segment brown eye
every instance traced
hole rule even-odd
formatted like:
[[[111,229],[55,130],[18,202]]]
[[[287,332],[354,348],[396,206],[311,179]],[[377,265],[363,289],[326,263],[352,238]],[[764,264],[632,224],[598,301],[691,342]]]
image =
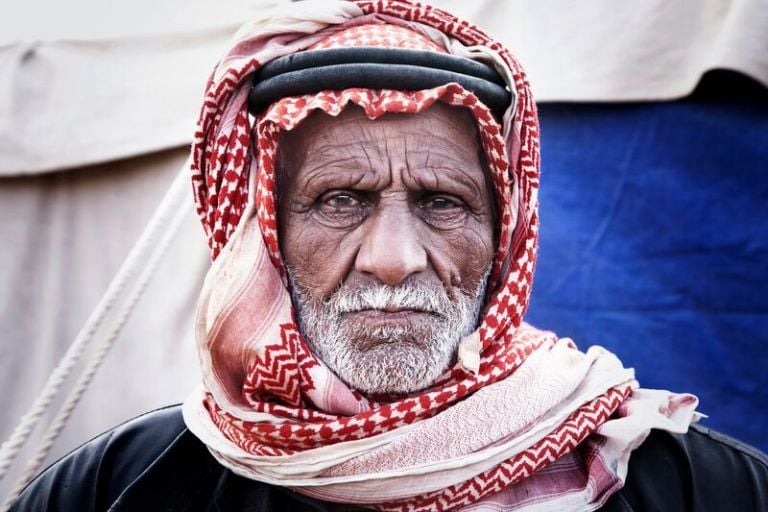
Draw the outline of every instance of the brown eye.
[[[364,217],[367,211],[367,206],[364,201],[355,194],[345,191],[334,191],[325,194],[320,198],[317,204],[317,210],[322,216],[326,223],[340,227],[347,227],[359,223]]]
[[[428,207],[434,210],[444,211],[456,208],[460,208],[460,205],[455,201],[442,197],[432,197],[428,203]]]
[[[420,207],[424,221],[438,228],[449,228],[461,222],[466,216],[466,206],[461,200],[450,196],[433,195],[422,198]]]
[[[339,194],[340,195],[333,196],[329,198],[325,201],[326,205],[336,209],[351,208],[357,207],[359,205],[359,201],[355,198],[349,195]]]

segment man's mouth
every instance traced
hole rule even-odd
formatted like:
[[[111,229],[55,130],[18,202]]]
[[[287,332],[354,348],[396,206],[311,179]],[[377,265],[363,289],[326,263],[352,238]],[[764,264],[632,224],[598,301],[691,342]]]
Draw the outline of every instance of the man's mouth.
[[[382,309],[377,308],[363,309],[346,312],[343,316],[356,321],[365,323],[371,325],[387,325],[410,324],[415,321],[430,319],[435,319],[441,316],[436,312],[413,308],[392,306],[388,306]]]

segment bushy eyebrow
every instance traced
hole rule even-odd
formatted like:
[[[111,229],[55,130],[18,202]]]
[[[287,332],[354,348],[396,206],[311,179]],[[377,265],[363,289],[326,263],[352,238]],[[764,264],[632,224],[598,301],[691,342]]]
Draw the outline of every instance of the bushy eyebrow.
[[[368,177],[375,177],[374,173],[372,169],[364,169],[357,166],[349,166],[339,165],[343,162],[358,160],[351,157],[334,162],[334,166],[324,165],[318,165],[313,168],[304,170],[306,178],[302,184],[302,189],[315,190],[329,188],[352,188],[358,186]]]
[[[464,154],[471,157],[467,160],[460,158],[454,158],[451,154],[451,150],[458,148],[463,152],[467,152],[465,147],[446,139],[436,140],[438,146],[423,143],[419,138],[406,145],[405,159],[407,167],[422,187],[433,189],[440,189],[442,178],[446,178],[454,181],[466,188],[469,193],[480,196],[484,184],[486,172],[482,161],[477,154]],[[472,169],[477,164],[481,172],[476,179],[471,176]],[[428,171],[428,175],[421,174],[421,170]],[[435,149],[445,149],[448,151],[440,151]]]

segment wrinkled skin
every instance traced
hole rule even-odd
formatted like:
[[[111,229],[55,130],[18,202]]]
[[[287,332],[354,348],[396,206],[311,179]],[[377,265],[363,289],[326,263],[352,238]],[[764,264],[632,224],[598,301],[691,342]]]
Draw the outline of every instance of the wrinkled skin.
[[[447,294],[451,301],[480,289],[494,254],[494,206],[475,123],[469,112],[437,103],[420,114],[388,114],[372,122],[359,108],[349,107],[336,118],[317,112],[281,138],[278,170],[279,236],[282,256],[293,277],[294,285],[319,303],[327,300],[340,288],[361,289],[376,283],[396,287],[411,283],[424,284]],[[370,329],[404,326],[431,328],[440,320],[439,313],[407,308],[389,307],[347,313],[344,320]],[[348,342],[371,354],[397,350],[398,344],[418,345],[426,337],[412,336],[407,339],[386,339],[365,335],[366,328]],[[419,358],[419,352],[405,352],[401,356]]]

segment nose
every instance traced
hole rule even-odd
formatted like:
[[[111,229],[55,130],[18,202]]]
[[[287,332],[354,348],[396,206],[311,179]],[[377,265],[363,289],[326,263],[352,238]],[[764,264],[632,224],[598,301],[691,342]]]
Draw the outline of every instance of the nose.
[[[383,283],[392,286],[399,284],[411,275],[427,269],[427,254],[424,247],[424,241],[419,238],[414,221],[409,212],[390,213],[379,212],[373,218],[369,219],[367,229],[355,261],[355,270],[372,275]]]

